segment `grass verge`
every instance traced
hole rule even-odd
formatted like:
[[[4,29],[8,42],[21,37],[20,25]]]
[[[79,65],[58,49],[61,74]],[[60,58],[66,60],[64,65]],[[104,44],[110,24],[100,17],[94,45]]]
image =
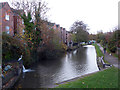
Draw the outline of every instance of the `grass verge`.
[[[97,44],[95,43],[96,44],[91,44],[95,46],[97,54],[97,57],[105,56],[104,55]]]
[[[103,56],[103,59],[105,63],[110,64],[105,60],[104,59],[104,55],[100,49],[100,47],[95,43],[96,44],[91,44],[95,46],[97,54],[97,57],[99,57]]]
[[[68,82],[64,84],[62,84],[56,87],[57,88],[118,88],[119,85],[120,87],[120,82],[118,85],[118,69],[114,67],[112,67],[103,71],[101,71],[91,75],[85,77],[77,80],[76,81]],[[119,71],[120,73],[120,70]],[[119,76],[120,78],[120,75]]]

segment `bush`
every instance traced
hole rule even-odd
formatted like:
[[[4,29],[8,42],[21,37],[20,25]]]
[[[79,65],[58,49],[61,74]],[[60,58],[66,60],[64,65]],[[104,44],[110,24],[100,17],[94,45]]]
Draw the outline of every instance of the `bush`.
[[[97,43],[100,43],[101,40],[99,39],[97,39]]]
[[[16,38],[6,34],[3,34],[2,37],[2,56],[3,62],[7,62],[11,60],[15,60],[19,58],[22,53],[24,48],[21,42]]]
[[[24,66],[25,65],[30,65],[31,63],[31,58],[30,51],[27,45],[24,44],[26,43],[22,40],[16,37],[13,37],[7,34],[3,34],[2,37],[2,57],[3,63],[6,62],[14,61],[18,60],[18,57],[19,59],[22,54],[23,56],[22,60],[23,59]]]
[[[110,40],[108,43],[108,49],[113,53],[115,53],[117,49],[116,44],[116,40]]]

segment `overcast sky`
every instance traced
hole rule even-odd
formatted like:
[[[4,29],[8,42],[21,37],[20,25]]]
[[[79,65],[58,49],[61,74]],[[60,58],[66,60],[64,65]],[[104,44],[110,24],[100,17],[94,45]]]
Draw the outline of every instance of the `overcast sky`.
[[[88,31],[91,33],[97,33],[97,31],[102,30],[105,32],[112,30],[114,27],[118,26],[118,1],[120,1],[120,0],[43,0],[46,1],[48,4],[48,6],[50,9],[48,13],[48,20],[57,24],[60,24],[60,26],[66,28],[66,30],[70,30],[71,25],[77,20],[82,21],[90,27],[87,28],[91,29]],[[8,0],[0,0],[0,2],[3,1],[10,1]]]

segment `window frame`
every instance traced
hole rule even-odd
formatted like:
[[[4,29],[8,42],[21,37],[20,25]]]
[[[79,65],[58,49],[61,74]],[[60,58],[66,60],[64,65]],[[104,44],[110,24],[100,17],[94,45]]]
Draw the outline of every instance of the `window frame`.
[[[10,15],[6,13],[5,18],[5,20],[9,21],[10,19]]]
[[[9,34],[10,34],[10,28],[11,27],[7,26],[4,28],[6,29],[6,33]]]

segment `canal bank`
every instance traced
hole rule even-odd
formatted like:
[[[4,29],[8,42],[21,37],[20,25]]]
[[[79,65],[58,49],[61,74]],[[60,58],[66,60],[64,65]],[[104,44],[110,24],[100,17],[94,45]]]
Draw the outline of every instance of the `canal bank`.
[[[120,62],[117,57],[115,57],[107,52],[105,53],[104,54],[104,59],[109,63],[115,67],[120,69],[120,64],[119,66]],[[99,44],[97,44],[100,48],[101,51],[104,52],[103,49],[103,47]]]
[[[11,62],[7,63],[6,64],[5,66],[3,65],[4,66],[2,71],[3,71],[1,78],[2,78],[2,89],[11,88],[13,85],[14,87],[14,85],[20,78],[22,74],[22,69],[23,71],[22,66],[21,64],[18,64],[18,62],[16,62],[12,63],[14,62],[10,63]]]
[[[118,79],[119,75],[118,77],[119,74],[117,73],[120,72],[120,70],[118,71],[118,69],[114,67],[112,67],[101,71],[90,74],[89,74],[86,76],[81,77],[70,81],[69,82],[61,83],[56,87],[54,88],[114,88],[118,89],[120,84],[118,81]],[[114,76],[114,80],[113,78]]]
[[[109,67],[105,68],[105,66],[103,69],[103,66],[100,61],[99,63],[99,61],[98,59],[100,59],[100,58],[97,59],[98,68],[99,66],[100,71],[99,71],[92,73],[88,74],[78,77],[62,82],[58,83],[55,83],[58,85],[54,88],[119,88],[118,85],[119,87],[120,83],[118,83],[118,77],[119,77],[118,74],[118,72],[120,72],[120,70],[118,70],[118,69],[114,67],[108,68]],[[98,57],[103,56],[103,53],[101,52],[99,47],[98,46],[97,48],[95,44],[97,54]],[[111,78],[114,77],[114,79]]]
[[[38,63],[32,67],[31,68],[32,70],[36,70],[33,72],[25,73],[25,77],[23,78],[22,76],[21,78],[16,84],[14,87],[19,88],[19,87],[24,88],[48,88],[52,87],[55,83],[63,82],[64,81],[78,77],[86,74],[94,72],[99,71],[98,67],[97,66],[96,59],[96,55],[95,48],[91,45],[87,45],[89,46],[79,48],[73,51],[69,52],[68,52],[60,58],[58,58],[54,60],[43,60],[42,62]],[[91,52],[92,50],[92,54]]]

